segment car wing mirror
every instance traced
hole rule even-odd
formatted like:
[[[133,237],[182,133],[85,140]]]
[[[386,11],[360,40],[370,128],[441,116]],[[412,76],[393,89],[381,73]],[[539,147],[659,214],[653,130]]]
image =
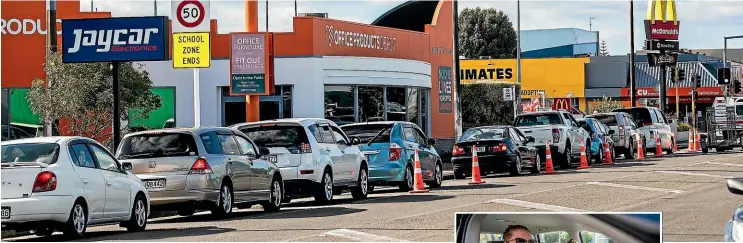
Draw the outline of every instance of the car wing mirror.
[[[727,180],[727,186],[729,191],[734,194],[743,195],[743,178],[733,178]]]
[[[535,142],[535,138],[531,136],[528,136],[527,138],[527,142],[529,143],[533,143]]]
[[[358,145],[362,142],[361,141],[359,137],[351,137],[350,140],[351,140],[350,143],[352,145]]]
[[[260,148],[259,151],[261,156],[269,155],[271,153],[269,149],[267,148]]]
[[[128,162],[124,162],[123,164],[122,162],[122,168],[124,171],[131,170],[133,169],[133,165],[132,164]]]
[[[616,133],[615,130],[609,130],[608,133],[610,135],[612,135]]]

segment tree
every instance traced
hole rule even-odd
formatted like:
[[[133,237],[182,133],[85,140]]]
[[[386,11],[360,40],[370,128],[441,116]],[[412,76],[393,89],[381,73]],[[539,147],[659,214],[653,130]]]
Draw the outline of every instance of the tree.
[[[501,124],[511,124],[513,120],[513,101],[503,101],[503,88],[511,87],[514,84],[479,84],[474,84],[462,85],[462,89],[460,93],[462,105],[463,127],[467,128],[479,126]],[[516,86],[516,95],[520,92],[520,87]]]
[[[589,107],[589,114],[596,113],[601,113],[610,112],[615,109],[623,108],[624,107],[621,102],[612,100],[611,97],[608,97],[604,95],[601,101],[596,104]]]
[[[465,8],[459,15],[459,55],[468,58],[478,58],[481,56],[488,56],[497,59],[515,58],[517,49],[516,33],[512,23],[504,12],[491,8],[484,9],[478,7],[474,8]]]
[[[113,117],[112,119],[113,101],[112,72],[109,63],[62,63],[61,55],[49,54],[44,68],[53,81],[51,87],[47,87],[46,82],[40,78],[35,78],[27,97],[33,113],[37,115],[44,121],[62,121],[54,127],[63,133],[72,135],[89,137],[107,144],[111,144]],[[149,90],[153,84],[147,72],[143,69],[143,64],[135,64],[131,62],[122,62],[119,69],[121,87],[120,100],[121,120],[126,121],[141,119],[146,119],[151,112],[160,107],[160,98]]]
[[[602,40],[600,47],[599,56],[609,56],[609,53],[607,45],[605,40]]]

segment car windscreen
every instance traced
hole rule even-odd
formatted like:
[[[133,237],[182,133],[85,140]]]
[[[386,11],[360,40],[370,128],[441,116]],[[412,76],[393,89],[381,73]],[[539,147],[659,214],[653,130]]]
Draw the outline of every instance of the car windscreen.
[[[608,126],[616,126],[618,125],[617,121],[616,116],[612,115],[594,115],[589,117],[596,119],[603,124],[607,125]]]
[[[518,116],[515,123],[515,126],[520,127],[530,126],[549,125],[564,125],[560,118],[559,114],[550,113],[548,114],[534,114]]]
[[[297,150],[301,149],[301,144],[305,143],[309,144],[309,141],[306,133],[304,127],[297,125],[265,125],[261,126],[250,127],[241,129],[241,131],[247,135],[254,143],[260,147],[270,148],[273,147],[283,147],[292,150]]]
[[[186,156],[194,156],[198,155],[198,149],[194,137],[186,133],[172,133],[147,133],[130,136],[122,140],[120,149],[117,155],[119,159],[152,158]]]
[[[490,140],[501,139],[505,138],[505,129],[501,128],[473,128],[466,131],[459,140],[459,142],[477,141],[482,140]]]
[[[651,114],[649,109],[639,108],[632,108],[628,109],[619,109],[614,111],[618,111],[625,112],[631,115],[635,123],[639,125],[644,124],[652,124],[653,122]]]
[[[23,143],[19,144],[2,145],[2,163],[21,162],[39,162],[48,164],[52,164],[56,162],[56,157],[59,151],[59,146],[55,143]]]
[[[390,131],[392,130],[393,124],[365,124],[363,125],[357,125],[343,126],[342,129],[348,136],[352,136],[359,137],[361,143],[370,143],[374,138],[374,142],[390,142]]]

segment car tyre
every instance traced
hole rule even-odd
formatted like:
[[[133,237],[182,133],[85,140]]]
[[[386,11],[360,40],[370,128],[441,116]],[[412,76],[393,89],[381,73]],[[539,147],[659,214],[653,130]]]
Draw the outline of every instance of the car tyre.
[[[34,234],[37,236],[42,237],[48,237],[52,235],[55,231],[54,228],[43,228],[35,230]]]
[[[216,205],[211,210],[213,216],[219,217],[225,217],[232,212],[234,203],[234,194],[232,188],[230,184],[223,183],[221,187]]]
[[[539,174],[541,170],[541,158],[539,155],[535,155],[535,162],[530,171],[532,175],[533,174]]]
[[[332,175],[328,169],[323,172],[322,180],[317,186],[314,196],[315,201],[322,204],[326,203],[332,200],[334,193],[333,180]]]
[[[637,146],[635,142],[631,140],[630,139],[630,144],[626,149],[625,154],[624,152],[625,159],[632,159],[632,160],[636,159],[636,149],[635,147]]]
[[[671,141],[671,146],[667,151],[666,149],[666,154],[668,155],[672,155],[674,153],[673,150],[673,145],[675,142],[674,140],[676,139],[672,138]]]
[[[148,217],[146,202],[145,198],[141,195],[137,195],[134,201],[132,208],[130,219],[125,223],[126,227],[129,232],[137,232],[144,231],[146,227],[147,223],[147,215]]]
[[[408,165],[405,170],[405,172],[403,180],[400,184],[399,187],[400,191],[402,191],[406,192],[412,190],[414,185],[414,177],[413,170],[412,166]]]
[[[79,200],[74,203],[74,204],[71,210],[68,220],[63,227],[63,233],[66,239],[76,239],[80,238],[85,234],[87,227],[87,210],[83,203]]]
[[[522,166],[523,166],[520,155],[516,155],[516,160],[510,167],[509,174],[512,176],[520,176],[522,173]]]
[[[707,154],[709,151],[709,149],[707,148],[702,148],[702,152],[703,154]]]
[[[455,170],[454,173],[454,178],[457,179],[464,179],[466,178],[466,174],[463,172],[459,170]]]
[[[569,140],[566,143],[565,151],[564,152],[561,156],[562,158],[560,159],[561,164],[561,168],[571,168],[572,166],[572,162],[573,158],[572,149],[570,145],[571,144]]]
[[[283,200],[283,190],[282,181],[280,177],[274,176],[271,183],[270,192],[269,196],[268,201],[262,204],[264,211],[269,212],[275,212],[280,210]]]
[[[366,166],[362,166],[359,172],[359,176],[355,187],[351,188],[351,192],[353,199],[354,199],[358,200],[367,198],[369,190],[368,189],[369,184],[368,179],[368,170]]]
[[[435,167],[434,170],[434,180],[430,182],[427,183],[427,185],[431,188],[437,188],[441,187],[443,179],[443,168],[441,163],[439,162],[438,162]]]

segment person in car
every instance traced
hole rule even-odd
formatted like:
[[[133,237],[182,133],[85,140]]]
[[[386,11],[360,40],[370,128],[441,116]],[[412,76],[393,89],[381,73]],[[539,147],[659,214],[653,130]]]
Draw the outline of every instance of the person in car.
[[[532,235],[529,229],[522,225],[511,225],[503,232],[503,238],[505,243],[536,243],[532,239]]]

